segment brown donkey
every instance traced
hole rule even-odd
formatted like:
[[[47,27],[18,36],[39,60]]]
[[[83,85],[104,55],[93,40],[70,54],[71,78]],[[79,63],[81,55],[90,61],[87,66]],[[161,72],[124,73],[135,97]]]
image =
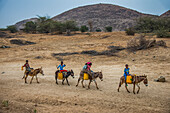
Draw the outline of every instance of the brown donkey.
[[[133,76],[133,82],[130,84],[133,84],[133,92],[135,95],[135,86],[136,84],[138,88],[137,95],[139,92],[140,88],[138,84],[139,83],[143,81],[143,84],[144,82],[145,86],[148,86],[148,82],[147,77],[146,75],[142,76],[131,75]],[[125,78],[123,75],[120,79],[119,87],[118,88],[118,93],[119,91],[119,90],[122,84],[125,83],[125,87],[128,93],[130,93],[130,92],[127,87],[127,84],[125,82]]]
[[[30,84],[31,84],[34,77],[35,75],[36,77],[37,83],[40,83],[38,81],[37,74],[40,73],[43,75],[44,75],[42,68],[43,67],[36,69],[31,72],[26,72],[25,81],[25,83],[27,83],[27,79],[28,75],[31,76],[32,76],[32,78],[30,82]]]
[[[102,82],[103,80],[103,76],[102,71],[100,72],[93,72],[93,76],[91,76],[93,77],[89,76],[89,83],[88,87],[90,90],[90,85],[92,81],[92,79],[95,83],[97,89],[99,89],[97,85],[96,79],[99,77]],[[77,83],[76,87],[77,87],[80,81],[81,80],[82,80],[81,83],[82,83],[82,87],[85,88],[84,84],[83,86],[84,76],[84,74],[81,70],[80,75],[80,76]]]

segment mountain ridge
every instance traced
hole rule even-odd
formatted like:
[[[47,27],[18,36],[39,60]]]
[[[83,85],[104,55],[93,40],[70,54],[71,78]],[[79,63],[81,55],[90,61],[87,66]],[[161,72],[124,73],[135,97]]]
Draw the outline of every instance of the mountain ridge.
[[[135,23],[137,18],[139,18],[145,16],[160,17],[164,17],[162,16],[142,13],[135,10],[131,9],[116,5],[110,4],[103,4],[99,3],[101,4],[96,4],[83,6],[77,7],[70,10],[64,12],[51,18],[52,19],[57,21],[61,21],[72,20],[76,21],[78,26],[87,25],[88,27],[88,22],[91,21],[93,25],[93,30],[94,32],[97,28],[98,29],[104,30],[106,26],[112,26],[114,32],[115,31],[121,31],[126,29],[127,28],[132,27]],[[19,30],[20,25],[19,24],[15,24]],[[22,26],[23,28],[23,23]],[[25,22],[27,22],[26,20]]]

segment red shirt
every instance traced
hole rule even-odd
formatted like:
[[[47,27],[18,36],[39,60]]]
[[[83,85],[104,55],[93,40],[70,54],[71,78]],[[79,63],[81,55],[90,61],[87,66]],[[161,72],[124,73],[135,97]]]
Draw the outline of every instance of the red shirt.
[[[27,63],[25,63],[23,67],[30,68],[29,64]]]

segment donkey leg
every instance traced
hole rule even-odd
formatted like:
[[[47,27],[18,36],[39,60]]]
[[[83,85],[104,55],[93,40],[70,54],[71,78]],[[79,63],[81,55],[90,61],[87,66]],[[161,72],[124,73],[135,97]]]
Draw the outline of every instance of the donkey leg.
[[[39,83],[37,75],[36,74],[36,79],[37,83]]]
[[[63,86],[64,84],[65,78],[63,78],[62,83]]]
[[[56,73],[55,76],[56,84],[58,84],[57,80],[58,76]]]
[[[85,88],[85,86],[83,84],[84,79],[82,79],[81,84],[82,82],[82,87]]]
[[[127,87],[127,83],[125,83],[125,87],[128,93],[130,93],[130,92]]]
[[[77,87],[80,81],[80,77],[79,77],[76,87]]]
[[[31,84],[34,77],[33,75],[30,82],[30,84]]]
[[[90,89],[90,85],[92,81],[91,79],[89,82],[88,89]]]
[[[118,90],[119,93],[119,90],[122,84],[120,80],[119,85],[117,90]]]
[[[27,83],[27,79],[28,75],[26,75],[25,79],[25,83]]]
[[[136,84],[138,88],[137,95],[139,93],[140,87],[138,84]]]
[[[135,82],[133,85],[133,92],[135,95]]]
[[[97,89],[99,89],[96,81],[94,81]]]
[[[68,86],[70,86],[70,85],[67,78],[66,79]]]

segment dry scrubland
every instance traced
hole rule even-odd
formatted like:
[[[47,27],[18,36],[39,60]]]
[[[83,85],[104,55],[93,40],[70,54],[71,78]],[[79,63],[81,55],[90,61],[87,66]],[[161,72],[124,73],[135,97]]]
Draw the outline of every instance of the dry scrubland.
[[[0,48],[0,102],[6,100],[10,101],[8,107],[4,107],[2,103],[0,106],[0,113],[28,113],[32,112],[36,109],[37,113],[70,112],[68,113],[86,112],[97,113],[101,112],[114,113],[135,112],[142,113],[146,112],[153,113],[170,113],[170,47],[170,39],[160,39],[166,41],[168,48],[159,47],[151,48],[147,50],[141,50],[134,53],[132,52],[127,52],[127,49],[117,52],[113,56],[101,55],[96,55],[78,54],[83,51],[94,50],[98,52],[102,52],[108,50],[108,46],[118,46],[127,47],[127,41],[135,36],[126,36],[124,32],[113,32],[111,33],[91,33],[91,35],[82,34],[78,34],[70,36],[56,35],[30,34],[8,34],[15,38],[0,38],[0,45],[6,45],[12,47],[4,49]],[[131,93],[127,93],[123,85],[118,94],[117,90],[119,79],[123,74],[123,70],[126,63],[130,64],[131,73],[139,75],[148,74],[149,86],[145,87],[143,83],[139,83],[141,88],[139,94],[132,94],[132,85],[127,86],[130,89]],[[79,87],[75,87],[80,71],[87,60],[93,62],[92,70],[97,71],[102,70],[104,77],[104,81],[97,81],[100,90],[96,90],[94,82],[91,85],[91,89],[87,90],[88,81],[85,80],[86,88],[82,88],[80,83]],[[23,71],[21,71],[21,67],[27,58],[30,62],[31,67],[37,68],[42,66],[45,74],[45,76],[38,75],[40,83],[38,85],[34,79],[32,84],[25,84],[22,79]],[[71,86],[61,85],[61,80],[57,86],[55,83],[54,74],[56,70],[56,65],[59,64],[61,59],[63,59],[68,69],[73,69],[75,73],[75,78],[68,78]],[[37,44],[21,46],[14,44],[10,44],[10,40],[14,39],[18,39],[35,42]],[[167,81],[168,82],[163,83],[152,81],[160,76],[165,76]],[[68,53],[64,57],[62,54],[53,56],[53,53]],[[74,52],[79,52],[76,54],[68,54]],[[30,76],[27,81],[30,82]]]

